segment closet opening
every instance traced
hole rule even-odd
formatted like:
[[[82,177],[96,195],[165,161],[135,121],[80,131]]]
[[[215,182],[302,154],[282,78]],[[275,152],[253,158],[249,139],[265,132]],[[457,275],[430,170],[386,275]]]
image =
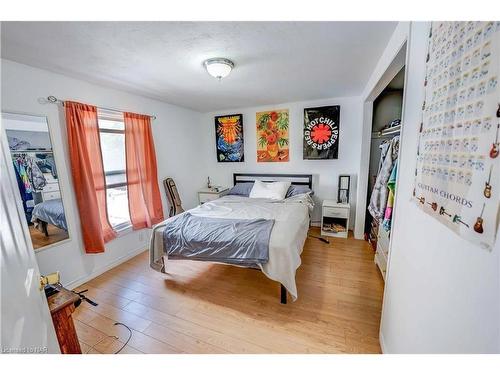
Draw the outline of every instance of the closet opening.
[[[373,101],[372,127],[368,173],[367,203],[364,228],[365,238],[370,244],[375,254],[374,260],[385,279],[389,254],[389,247],[390,235],[393,222],[393,214],[397,174],[397,169],[400,147],[399,136],[400,138],[405,78],[405,67],[404,65],[377,97]]]

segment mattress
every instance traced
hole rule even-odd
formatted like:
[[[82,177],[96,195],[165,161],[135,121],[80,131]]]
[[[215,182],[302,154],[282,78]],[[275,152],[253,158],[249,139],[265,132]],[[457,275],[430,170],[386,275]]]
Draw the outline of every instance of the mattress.
[[[187,211],[192,215],[217,218],[240,219],[265,219],[274,220],[274,224],[269,241],[269,259],[267,263],[257,265],[267,277],[280,283],[288,290],[294,301],[298,296],[295,278],[296,271],[302,262],[300,257],[309,227],[309,218],[313,208],[313,202],[308,194],[301,194],[284,200],[274,200],[227,195]],[[162,257],[167,262],[163,239],[163,232],[165,228],[173,218],[170,218],[155,226],[153,230],[150,247],[150,262],[152,267],[160,271],[158,264]]]
[[[53,225],[57,227],[66,231],[68,230],[62,200],[60,199],[54,199],[45,201],[34,206],[32,213],[32,222],[36,222],[38,219]]]

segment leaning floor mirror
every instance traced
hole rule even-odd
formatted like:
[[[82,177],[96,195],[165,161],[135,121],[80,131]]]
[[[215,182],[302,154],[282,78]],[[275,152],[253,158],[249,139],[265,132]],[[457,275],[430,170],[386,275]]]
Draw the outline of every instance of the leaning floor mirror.
[[[12,163],[27,224],[34,250],[38,250],[65,240],[69,238],[68,229],[65,212],[61,196],[61,192],[51,139],[48,126],[47,117],[2,112],[2,127],[6,134],[11,156]]]

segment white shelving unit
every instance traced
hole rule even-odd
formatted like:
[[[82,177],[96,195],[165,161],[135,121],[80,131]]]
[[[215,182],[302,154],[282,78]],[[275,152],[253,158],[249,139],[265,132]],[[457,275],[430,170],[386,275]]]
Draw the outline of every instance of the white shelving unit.
[[[377,264],[384,279],[385,280],[388,259],[389,257],[389,251],[390,233],[384,229],[381,224],[378,231],[376,253],[375,252],[374,262]]]
[[[350,204],[346,204],[338,203],[333,200],[324,200],[322,206],[321,231],[321,236],[326,236],[346,238],[348,237],[348,233],[350,214]]]

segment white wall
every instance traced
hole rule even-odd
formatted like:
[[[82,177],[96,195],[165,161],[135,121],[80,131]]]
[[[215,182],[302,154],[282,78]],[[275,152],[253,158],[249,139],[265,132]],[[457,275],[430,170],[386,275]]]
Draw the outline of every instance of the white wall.
[[[203,132],[201,136],[204,140],[205,147],[202,154],[206,157],[206,166],[205,179],[208,175],[214,183],[227,186],[232,186],[232,172],[313,174],[313,189],[315,193],[316,208],[312,220],[316,222],[321,220],[320,208],[322,199],[337,199],[338,174],[351,174],[351,223],[353,223],[356,201],[356,185],[359,163],[362,112],[362,106],[360,98],[354,97],[347,98],[334,98],[303,102],[286,103],[259,107],[232,109],[204,114],[203,119]],[[303,134],[304,108],[324,105],[340,105],[340,134],[338,159],[332,160],[303,160]],[[290,123],[289,131],[290,143],[290,162],[274,163],[257,163],[256,142],[256,112],[273,109],[289,109]],[[238,113],[243,113],[245,162],[239,163],[217,163],[216,154],[214,116]]]
[[[57,74],[1,59],[2,66],[1,77],[2,111],[18,112],[47,116],[52,138],[71,240],[36,253],[41,272],[46,273],[59,270],[66,285],[74,286],[147,248],[149,237],[149,230],[130,232],[106,244],[106,253],[92,255],[84,254],[76,202],[71,180],[64,115],[60,107],[52,104],[39,104],[38,99],[53,95],[64,100],[73,100],[96,105],[122,109],[135,112],[155,114],[157,118],[153,123],[153,130],[157,155],[159,180],[172,175],[176,180],[185,208],[193,207],[197,203],[196,189],[204,183],[200,167],[198,150],[201,142],[199,135],[200,114],[194,111],[112,89],[106,88]],[[162,186],[161,186],[164,212],[168,213]]]
[[[381,94],[374,103],[373,114],[373,131],[380,131],[392,121],[396,119],[401,119],[402,105],[403,95],[403,91],[391,91]]]
[[[491,253],[461,238],[441,224],[422,212],[412,200],[412,196],[418,129],[420,122],[428,29],[428,23],[412,23],[410,34],[404,109],[399,173],[390,252],[381,325],[381,343],[386,353],[485,353],[500,352],[499,327],[500,323],[499,240]],[[391,58],[385,54],[380,60]]]

